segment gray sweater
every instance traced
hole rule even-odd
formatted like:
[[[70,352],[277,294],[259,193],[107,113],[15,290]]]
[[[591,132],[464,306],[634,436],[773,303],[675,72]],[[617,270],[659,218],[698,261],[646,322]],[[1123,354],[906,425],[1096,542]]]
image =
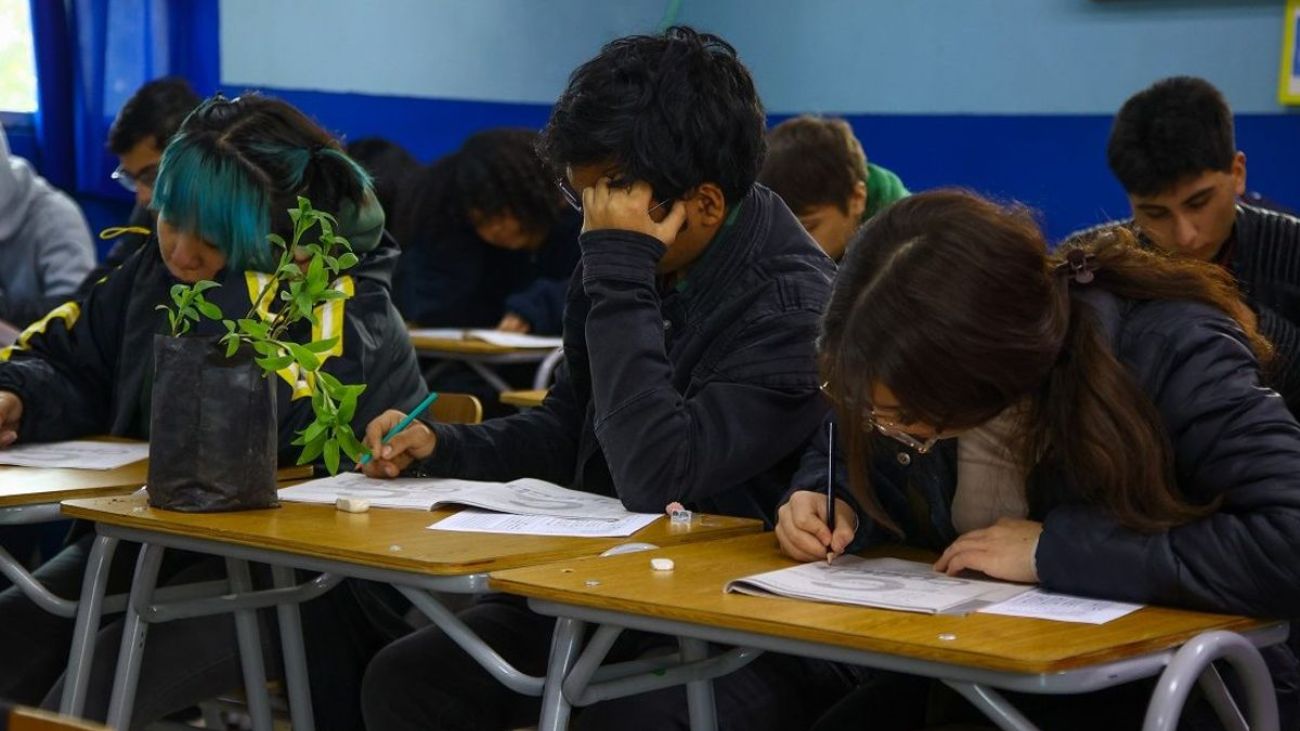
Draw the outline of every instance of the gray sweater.
[[[77,204],[38,175],[26,160],[10,156],[7,140],[0,129],[0,319],[12,320],[15,325],[23,326],[62,296],[71,296],[94,265],[95,259],[93,243],[87,222]]]

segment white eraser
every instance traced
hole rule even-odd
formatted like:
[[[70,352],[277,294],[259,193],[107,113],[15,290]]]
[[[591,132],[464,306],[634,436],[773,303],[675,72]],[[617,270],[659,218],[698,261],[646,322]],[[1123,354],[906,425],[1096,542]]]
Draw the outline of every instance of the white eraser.
[[[335,505],[337,510],[353,513],[360,513],[367,512],[370,507],[369,501],[362,498],[341,496],[336,499]]]
[[[674,568],[674,560],[667,558],[652,558],[651,563],[652,569],[656,571],[672,571]]]

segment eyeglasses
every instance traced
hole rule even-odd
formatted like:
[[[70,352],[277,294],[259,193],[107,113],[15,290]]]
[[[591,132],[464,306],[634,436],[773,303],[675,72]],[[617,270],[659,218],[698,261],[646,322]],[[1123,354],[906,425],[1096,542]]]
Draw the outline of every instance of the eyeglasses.
[[[923,440],[911,435],[892,422],[886,421],[879,418],[872,407],[867,406],[862,408],[862,416],[863,422],[869,429],[878,433],[899,443],[921,455],[927,454],[940,441],[958,436],[953,432],[946,433],[941,429],[937,430],[935,434]],[[832,395],[829,389],[829,382],[823,382],[819,389],[830,399]]]
[[[566,177],[562,176],[555,180],[566,202],[578,213],[582,213],[583,209],[582,196],[569,182]],[[623,188],[630,187],[631,183],[624,179],[618,179],[610,182],[610,187],[617,188]],[[647,209],[647,213],[651,214],[667,205],[673,199],[666,199]]]
[[[156,181],[159,166],[155,163],[145,167],[138,175],[134,175],[120,165],[113,171],[110,177],[124,188],[133,193],[141,186],[152,188]]]

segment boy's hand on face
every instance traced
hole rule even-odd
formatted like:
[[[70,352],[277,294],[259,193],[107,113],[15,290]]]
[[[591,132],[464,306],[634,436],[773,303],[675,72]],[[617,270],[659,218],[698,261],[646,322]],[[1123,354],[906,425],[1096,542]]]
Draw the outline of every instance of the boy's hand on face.
[[[672,245],[686,218],[686,206],[681,200],[674,200],[666,215],[658,222],[652,216],[651,209],[665,210],[653,201],[651,186],[643,181],[636,181],[629,187],[611,187],[611,178],[600,178],[596,185],[582,190],[584,219],[583,232],[606,230],[621,230],[637,232],[651,236],[668,246]]]

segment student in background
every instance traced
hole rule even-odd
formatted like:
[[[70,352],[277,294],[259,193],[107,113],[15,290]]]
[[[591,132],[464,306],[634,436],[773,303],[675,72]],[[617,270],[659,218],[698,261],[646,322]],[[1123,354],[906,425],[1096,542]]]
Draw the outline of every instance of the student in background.
[[[389,282],[399,251],[382,236],[384,216],[363,170],[320,128],[286,102],[254,95],[231,100],[212,98],[190,115],[162,157],[151,206],[158,212],[158,229],[143,249],[93,287],[82,303],[71,302],[54,311],[45,328],[17,347],[0,351],[0,448],[16,442],[60,440],[102,434],[148,439],[155,333],[166,331],[166,316],[155,307],[169,302],[172,285],[209,279],[222,284],[205,295],[229,317],[245,313],[261,285],[255,274],[272,270],[278,263],[266,235],[274,232],[291,239],[292,225],[287,212],[301,195],[338,217],[337,229],[362,259],[337,285],[350,293],[340,318],[322,318],[322,338],[339,337],[343,348],[322,366],[345,383],[366,383],[353,423],[362,426],[394,402],[412,406],[426,393],[406,331],[389,298]],[[241,685],[233,623],[227,615],[163,624],[151,628],[135,714],[141,724]],[[360,674],[370,654],[399,633],[383,634],[379,619],[355,630],[343,619],[360,611],[351,597],[369,585],[351,584],[303,607],[308,637],[330,638],[325,642],[308,642],[308,657],[321,671],[313,680],[319,728],[353,729],[361,726],[358,705]],[[0,593],[0,696],[31,704],[41,701],[64,667],[74,622],[49,614],[13,588]],[[69,547],[35,572],[41,582],[59,596],[77,596],[92,536],[82,530]],[[293,385],[275,376],[281,462],[292,465],[300,450],[289,443],[314,419],[309,398],[293,398]],[[86,713],[101,719],[105,713],[121,628],[119,621],[101,631]],[[117,551],[113,591],[125,590],[133,552]],[[201,574],[210,563],[177,556],[163,570],[166,578],[181,570]],[[194,324],[194,336],[223,334],[221,322],[205,320]],[[46,699],[46,706],[58,703],[57,687]]]
[[[845,120],[804,115],[790,119],[776,126],[768,134],[768,152],[758,179],[783,199],[826,253],[837,261],[842,257],[847,242],[861,224],[889,205],[910,193],[895,173],[868,161],[861,144]]]
[[[63,301],[74,296],[78,286],[94,265],[94,248],[88,225],[80,209],[72,199],[40,177],[26,160],[11,156],[5,131],[0,127],[0,319],[20,329],[37,320]]]
[[[111,177],[135,195],[135,206],[126,226],[154,230],[154,215],[150,209],[151,197],[163,151],[186,117],[200,103],[200,98],[182,77],[164,77],[146,83],[130,97],[119,112],[109,130],[107,146],[120,162]],[[143,247],[150,238],[147,234],[128,232],[119,236],[102,263],[83,281],[82,295],[107,273],[121,264],[133,253]]]
[[[849,478],[836,486],[840,501],[833,533],[825,523],[826,442],[820,431],[781,510],[776,533],[786,554],[807,561],[885,541],[901,541],[943,553],[935,568],[953,574],[967,569],[1057,592],[1218,612],[1288,619],[1300,615],[1300,426],[1275,393],[1260,386],[1260,363],[1271,354],[1225,270],[1193,259],[1165,257],[1138,247],[1121,228],[1048,255],[1043,237],[1027,213],[1002,208],[967,193],[938,191],[899,202],[865,226],[842,261],[819,341],[823,376],[834,405]],[[1021,698],[1016,701],[1044,728],[1119,728],[1139,725],[1147,696],[1123,688],[1077,699]],[[1277,685],[1285,729],[1296,716],[1296,657],[1287,646],[1264,649]]]
[[[1134,232],[1142,243],[1172,255],[1214,263],[1234,275],[1261,333],[1274,343],[1278,356],[1266,379],[1280,392],[1293,412],[1300,407],[1300,300],[1295,293],[1300,290],[1300,218],[1253,206],[1239,200],[1246,190],[1246,154],[1236,149],[1232,113],[1219,91],[1201,78],[1176,77],[1159,81],[1126,101],[1114,120],[1107,150],[1108,165],[1127,193],[1134,217],[1106,226],[1119,226]]]
[[[475,426],[413,424],[380,450],[379,438],[403,416],[391,411],[369,425],[366,442],[379,457],[365,467],[369,475],[391,477],[415,463],[424,474],[491,480],[533,477],[620,499],[630,510],[660,512],[673,500],[699,510],[770,520],[799,447],[824,416],[812,348],[816,324],[834,269],[774,193],[753,183],[764,151],[764,114],[749,74],[725,40],[676,26],[657,36],[633,36],[614,41],[573,73],[543,135],[541,148],[554,169],[563,170],[565,195],[583,212],[582,257],[569,289],[564,331],[565,356],[556,385],[540,408]],[[539,699],[520,696],[501,685],[436,627],[419,630],[380,652],[367,671],[363,693],[367,727],[375,729],[507,729],[536,723]],[[752,729],[799,728],[848,684],[827,664],[767,654],[740,672],[714,681],[723,726]],[[531,612],[519,598],[492,594],[459,616],[506,659],[528,673],[544,673],[554,620]],[[592,706],[578,716],[579,728],[655,729],[681,727],[686,721],[685,693],[680,688]],[[629,632],[615,652],[627,658],[672,640]]]
[[[457,152],[436,162],[420,176],[410,197],[409,214],[393,228],[404,250],[395,287],[395,299],[406,320],[427,327],[493,327],[513,332],[558,335],[561,329],[564,291],[579,256],[577,240],[582,218],[566,206],[555,186],[555,176],[536,154],[537,132],[519,129],[493,129],[471,135]]]
[[[393,229],[402,218],[404,211],[400,210],[402,200],[413,179],[421,169],[420,163],[402,146],[389,140],[377,137],[370,137],[356,140],[347,144],[346,151],[349,156],[363,166],[371,176],[376,195],[385,212],[389,230]]]

